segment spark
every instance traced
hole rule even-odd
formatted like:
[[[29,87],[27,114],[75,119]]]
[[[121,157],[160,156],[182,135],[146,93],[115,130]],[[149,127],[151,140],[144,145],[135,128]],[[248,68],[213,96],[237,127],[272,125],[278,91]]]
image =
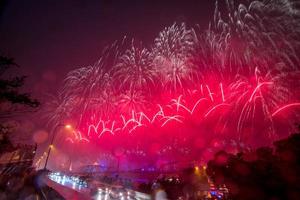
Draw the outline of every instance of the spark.
[[[109,128],[105,127],[105,123],[101,123],[103,124],[103,128],[101,132],[98,137],[99,138],[106,132],[108,132],[112,134],[113,135],[115,135],[114,129],[115,121],[113,121],[111,127],[112,128]]]
[[[129,133],[131,133],[137,129],[139,127],[145,126],[142,124],[138,123],[138,124],[133,127],[133,128],[129,130]]]
[[[191,113],[192,115],[198,105],[199,104],[203,101],[205,100],[209,100],[206,98],[202,98],[198,100],[193,107],[191,111]]]
[[[74,140],[72,138],[68,137],[67,139],[66,137],[66,141],[68,141],[72,143],[74,143]]]
[[[205,119],[208,115],[211,115],[209,114],[218,108],[223,106],[227,106],[231,105],[226,103],[223,103],[219,104],[210,109],[205,115]]]
[[[75,136],[75,140],[89,142],[91,141],[87,138],[83,137],[81,131],[77,130],[73,130],[73,132]]]
[[[253,98],[257,91],[258,90],[263,86],[266,85],[271,85],[274,83],[272,82],[264,82],[259,84],[258,84],[256,88],[254,90],[250,97],[249,102],[252,102]]]
[[[102,120],[100,120],[95,127],[95,125],[93,125],[93,124],[88,126],[88,134],[86,135],[90,136],[90,133],[93,129],[97,134],[99,126],[101,123],[103,127],[104,125],[104,121]]]
[[[300,106],[300,103],[290,103],[292,104],[288,104],[286,105],[281,107],[275,111],[272,115],[272,117],[273,117],[282,111],[291,107]]]
[[[160,116],[165,117],[165,116],[162,106],[158,104],[159,110],[153,117],[151,121],[152,124],[158,116]]]
[[[201,91],[202,96],[203,94],[203,87],[202,83],[200,87]]]
[[[194,111],[199,104],[204,100],[207,100],[207,98],[201,98],[196,102],[191,110],[183,104],[181,103],[180,102],[182,95],[180,95],[178,99],[172,99],[173,103],[174,101],[173,105],[175,104],[177,108],[177,112],[178,112],[180,107],[181,107],[189,113],[192,114],[194,113]]]
[[[181,107],[190,113],[191,113],[191,109],[190,111],[186,106],[184,106],[181,102],[182,95],[181,95],[177,98],[179,99],[173,99],[170,101],[174,102],[173,105],[175,104],[176,106],[177,113],[178,112],[180,107]]]
[[[160,126],[163,127],[164,126],[169,122],[173,120],[179,122],[179,123],[183,123],[184,122],[179,119],[181,117],[182,119],[182,116],[178,115],[174,115],[176,116],[166,116],[161,119],[166,119],[166,121]]]
[[[212,102],[214,101],[213,94],[210,89],[208,85],[206,85],[206,87],[208,91],[210,98]]]
[[[224,94],[223,85],[222,83],[218,84],[220,85],[220,88],[222,96],[222,101],[225,102],[225,98]]]
[[[151,122],[150,118],[143,112],[139,112],[138,114],[140,115],[139,120],[140,123],[142,120],[142,118],[144,118],[149,122]]]
[[[135,112],[136,111],[132,110],[132,117],[127,121],[126,121],[124,116],[121,116],[123,120],[124,126],[122,127],[122,131],[123,130],[127,127],[129,123],[138,123],[138,122],[135,118]]]

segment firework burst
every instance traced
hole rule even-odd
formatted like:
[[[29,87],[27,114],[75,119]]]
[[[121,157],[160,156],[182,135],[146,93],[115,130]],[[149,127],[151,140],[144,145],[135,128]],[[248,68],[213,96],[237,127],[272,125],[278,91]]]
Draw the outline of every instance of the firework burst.
[[[188,63],[188,60],[193,50],[196,39],[196,35],[193,29],[187,29],[184,23],[180,25],[174,24],[170,27],[164,29],[155,40],[153,49],[154,63],[158,72],[159,73],[164,85],[166,85],[166,89],[175,91],[179,88],[184,87],[184,83],[187,83],[192,80],[193,76],[195,73],[193,66]]]
[[[122,81],[120,85],[124,89],[145,91],[146,92],[151,92],[151,90],[155,84],[155,77],[157,73],[154,68],[153,62],[153,58],[150,51],[145,48],[141,47],[135,47],[132,41],[131,48],[124,53],[120,58],[119,62],[115,68],[115,79]]]
[[[160,32],[150,50],[140,44],[130,43],[129,49],[124,49],[124,42],[116,43],[105,50],[100,60],[94,65],[73,70],[68,74],[58,97],[59,101],[54,101],[54,106],[49,107],[51,111],[50,121],[57,123],[67,118],[75,119],[81,135],[76,137],[87,142],[93,142],[90,137],[95,134],[97,141],[108,135],[119,137],[129,137],[137,133],[143,133],[144,140],[137,137],[136,143],[156,138],[155,134],[162,136],[167,141],[172,142],[164,135],[170,132],[175,133],[171,136],[188,147],[193,140],[197,140],[201,137],[213,142],[218,138],[229,139],[242,144],[263,138],[273,141],[278,135],[275,122],[280,121],[279,115],[286,110],[292,110],[293,116],[285,123],[291,128],[294,119],[299,119],[299,92],[300,84],[299,59],[296,52],[300,50],[300,16],[295,1],[283,0],[257,1],[251,1],[247,4],[237,4],[232,0],[226,0],[227,12],[223,13],[219,11],[217,0],[213,22],[203,34],[187,28],[185,24],[174,24]],[[179,125],[189,130],[182,135],[180,131],[173,129]],[[191,139],[189,144],[185,138]],[[131,133],[126,136],[122,133]],[[193,130],[189,129],[192,125]]]

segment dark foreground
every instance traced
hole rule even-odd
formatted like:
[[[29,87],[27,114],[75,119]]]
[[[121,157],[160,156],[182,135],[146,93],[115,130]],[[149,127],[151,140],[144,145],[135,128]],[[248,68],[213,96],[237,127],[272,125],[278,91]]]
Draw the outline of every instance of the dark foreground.
[[[57,200],[63,199],[78,200],[92,199],[101,200],[119,199],[122,200],[146,200],[150,199],[159,200],[206,200],[210,199],[219,200],[251,200],[255,199],[260,200],[287,200],[296,200],[300,199],[300,134],[295,134],[285,139],[275,142],[273,147],[265,147],[254,150],[249,150],[236,154],[232,154],[222,151],[217,153],[207,166],[196,166],[175,172],[172,174],[161,174],[154,179],[142,183],[138,183],[133,179],[125,179],[120,176],[112,176],[97,174],[75,174],[45,171],[46,170],[36,171],[32,168],[23,168],[19,166],[12,168],[7,167],[5,171],[1,170],[0,181],[0,200],[13,200],[17,199],[34,200],[46,199]]]

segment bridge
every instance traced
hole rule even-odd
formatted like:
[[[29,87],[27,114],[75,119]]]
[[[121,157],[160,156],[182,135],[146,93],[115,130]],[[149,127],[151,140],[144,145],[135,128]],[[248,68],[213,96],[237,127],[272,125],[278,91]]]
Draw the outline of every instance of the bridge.
[[[48,186],[54,189],[62,195],[65,199],[69,200],[90,200],[92,199],[99,200],[103,199],[108,200],[112,199],[145,200],[150,200],[150,195],[129,189],[127,189],[119,185],[107,184],[99,182],[100,181],[94,182],[89,182],[89,183],[78,176],[62,174],[57,172],[55,173],[51,172],[46,178],[45,176],[45,181]]]

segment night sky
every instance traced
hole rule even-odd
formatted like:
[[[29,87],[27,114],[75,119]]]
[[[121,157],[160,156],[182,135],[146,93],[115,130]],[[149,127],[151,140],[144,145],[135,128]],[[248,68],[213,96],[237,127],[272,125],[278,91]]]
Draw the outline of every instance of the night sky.
[[[102,49],[116,40],[122,39],[125,35],[130,38],[140,41],[149,46],[157,35],[164,27],[172,25],[175,22],[185,22],[190,26],[195,26],[197,23],[201,29],[206,28],[210,19],[212,19],[214,4],[214,0],[151,0],[147,1],[137,0],[126,1],[120,0],[42,0],[12,0],[8,1],[2,0],[0,20],[0,53],[13,58],[21,67],[21,73],[29,76],[27,80],[26,89],[32,92],[39,98],[42,93],[55,92],[67,72],[78,67],[90,65],[99,59]]]

